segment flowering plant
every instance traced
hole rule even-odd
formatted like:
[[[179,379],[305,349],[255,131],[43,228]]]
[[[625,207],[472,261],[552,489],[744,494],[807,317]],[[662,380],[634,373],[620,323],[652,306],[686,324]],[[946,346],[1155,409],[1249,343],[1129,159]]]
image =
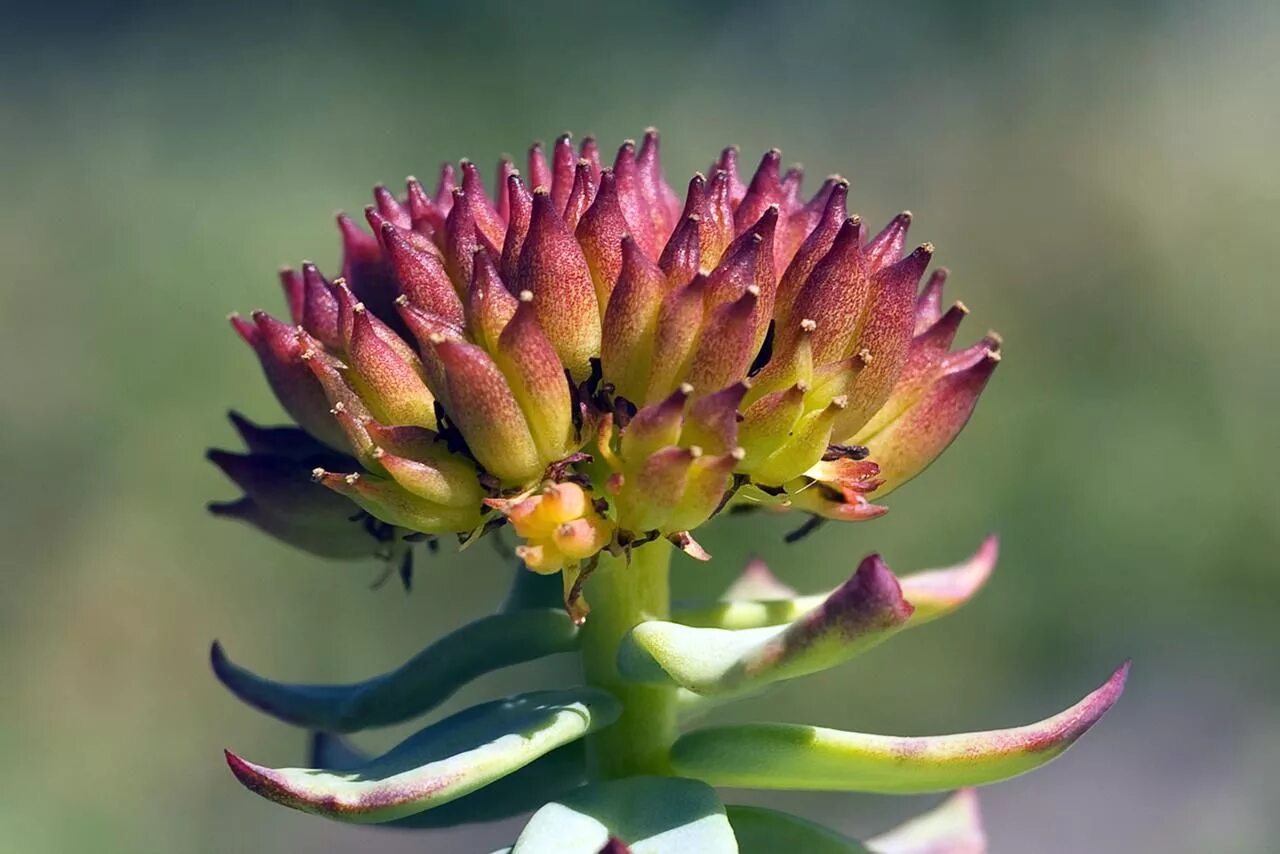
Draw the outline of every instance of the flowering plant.
[[[878,500],[920,473],[960,432],[1001,357],[998,335],[952,350],[965,305],[943,306],[944,268],[924,279],[934,247],[904,248],[911,214],[902,212],[874,236],[846,210],[848,183],[833,176],[805,200],[798,168],[783,173],[774,149],[744,184],[733,147],[690,181],[683,202],[662,177],[656,132],[603,166],[594,139],[530,150],[526,179],[504,160],[491,198],[474,163],[444,166],[434,194],[410,177],[404,198],[379,185],[366,215],[372,234],[342,214],[343,275],[330,281],[312,263],[281,271],[291,322],[263,313],[231,318],[296,427],[261,427],[232,414],[248,453],[210,452],[246,495],[211,508],[325,558],[379,556],[409,584],[417,543],[470,542],[506,527],[515,534],[521,567],[500,610],[444,636],[393,672],[346,686],[272,682],[235,664],[214,644],[214,673],[235,695],[272,716],[314,732],[311,768],[267,768],[227,752],[231,771],[250,790],[286,806],[344,821],[432,828],[534,811],[514,852],[697,851],[979,851],[985,848],[971,787],[1021,774],[1059,755],[1112,705],[1122,691],[1126,666],[1072,708],[1026,727],[934,737],[897,737],[777,723],[690,727],[699,711],[844,662],[901,631],[941,617],[974,596],[995,566],[995,539],[955,566],[896,577],[877,554],[864,558],[846,582],[824,594],[799,596],[758,563],[749,565],[721,601],[672,609],[667,576],[674,552],[707,560],[693,532],[721,511],[795,511],[807,515],[799,535],[825,520],[862,521],[886,512]],[[862,844],[783,812],[721,804],[715,786],[901,793],[960,790],[936,812]],[[581,656],[583,684],[495,700],[435,722],[378,758],[359,755],[339,735],[423,716],[481,673],[565,651]]]

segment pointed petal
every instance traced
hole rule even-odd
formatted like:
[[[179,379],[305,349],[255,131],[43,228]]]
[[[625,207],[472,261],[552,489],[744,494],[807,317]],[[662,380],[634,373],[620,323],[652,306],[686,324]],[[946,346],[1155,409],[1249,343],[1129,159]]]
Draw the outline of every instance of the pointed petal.
[[[342,773],[296,768],[272,769],[250,763],[227,751],[227,762],[241,783],[255,793],[289,807],[348,822],[379,823],[407,816],[460,798],[523,767],[543,755],[615,720],[620,706],[611,696],[588,688],[560,692],[534,692],[474,707],[426,728],[361,768]]]
[[[1112,707],[1122,693],[1129,667],[1127,662],[1096,690],[1070,708],[1040,722],[1017,728],[931,737],[900,737],[864,734],[795,724],[753,724],[705,728],[680,737],[671,751],[675,773],[703,780],[715,786],[915,794],[993,783],[1031,771],[1062,754]]]

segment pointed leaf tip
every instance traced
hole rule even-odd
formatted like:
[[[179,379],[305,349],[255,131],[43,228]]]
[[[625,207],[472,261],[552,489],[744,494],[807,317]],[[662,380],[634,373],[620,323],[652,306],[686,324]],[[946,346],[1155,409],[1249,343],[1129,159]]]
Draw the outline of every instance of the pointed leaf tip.
[[[1106,682],[1075,705],[1054,716],[1023,727],[931,737],[900,737],[866,734],[809,726],[786,724],[754,724],[706,728],[683,735],[671,749],[675,772],[719,786],[912,794],[993,783],[1026,773],[1061,755],[1115,704],[1123,690],[1130,664],[1126,661]]]

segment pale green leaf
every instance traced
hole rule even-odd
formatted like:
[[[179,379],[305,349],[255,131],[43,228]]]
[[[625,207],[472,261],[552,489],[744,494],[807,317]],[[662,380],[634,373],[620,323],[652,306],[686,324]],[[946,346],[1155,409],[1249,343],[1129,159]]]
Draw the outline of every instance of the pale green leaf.
[[[818,607],[786,626],[739,630],[696,628],[665,621],[646,621],[636,626],[623,641],[619,651],[619,669],[624,677],[638,682],[672,683],[701,695],[739,694],[753,691],[771,683],[812,673],[841,663],[890,637],[902,628],[911,614],[911,606],[904,601],[896,579],[876,554],[864,559],[857,572]]]
[[[1121,695],[1128,670],[1126,662],[1104,685],[1064,712],[1034,724],[1010,729],[929,737],[899,737],[867,734],[793,724],[752,724],[715,727],[692,731],[677,740],[671,754],[674,771],[718,786],[896,793],[925,793],[996,782],[1030,771],[1061,754],[1100,719]]]
[[[584,787],[537,810],[511,849],[512,854],[598,854],[612,836],[627,844],[634,854],[736,854],[738,849],[732,829],[716,793],[709,786],[693,780],[661,777],[634,777]]]
[[[870,854],[867,848],[857,841],[846,837],[830,829],[793,815],[761,807],[728,805],[726,811],[737,840],[741,854],[776,854],[783,851],[792,854]]]
[[[307,768],[273,769],[250,763],[227,751],[228,764],[242,783],[257,794],[290,807],[349,822],[376,823],[389,821],[454,801],[524,767],[540,757],[614,721],[620,713],[620,705],[612,696],[594,689],[583,688],[564,691],[530,693],[473,707],[420,731],[385,754],[357,768],[341,771]]]

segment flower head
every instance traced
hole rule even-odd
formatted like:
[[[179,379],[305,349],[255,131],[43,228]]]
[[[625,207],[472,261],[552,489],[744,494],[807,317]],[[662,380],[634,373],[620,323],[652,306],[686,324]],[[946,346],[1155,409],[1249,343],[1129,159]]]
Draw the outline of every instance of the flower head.
[[[999,359],[999,338],[991,334],[966,350],[950,351],[965,306],[942,307],[943,269],[921,286],[935,248],[905,248],[912,215],[904,212],[873,236],[847,209],[849,183],[833,175],[805,200],[798,167],[783,174],[778,150],[768,151],[748,181],[739,177],[737,149],[725,149],[707,175],[694,175],[682,200],[662,175],[657,132],[648,131],[640,144],[624,142],[611,166],[602,166],[594,139],[574,148],[568,134],[557,140],[550,158],[535,144],[524,176],[503,160],[492,194],[472,162],[444,166],[434,194],[410,177],[402,197],[379,185],[365,214],[371,232],[341,214],[342,275],[330,281],[312,263],[281,273],[291,321],[258,312],[231,322],[257,354],[273,390],[317,459],[313,480],[354,501],[368,516],[403,534],[473,536],[507,521],[523,541],[520,554],[535,572],[570,569],[574,579],[603,548],[619,552],[663,536],[700,556],[690,532],[730,503],[794,509],[831,519],[872,519],[886,509],[872,502],[919,473],[959,433]]]

